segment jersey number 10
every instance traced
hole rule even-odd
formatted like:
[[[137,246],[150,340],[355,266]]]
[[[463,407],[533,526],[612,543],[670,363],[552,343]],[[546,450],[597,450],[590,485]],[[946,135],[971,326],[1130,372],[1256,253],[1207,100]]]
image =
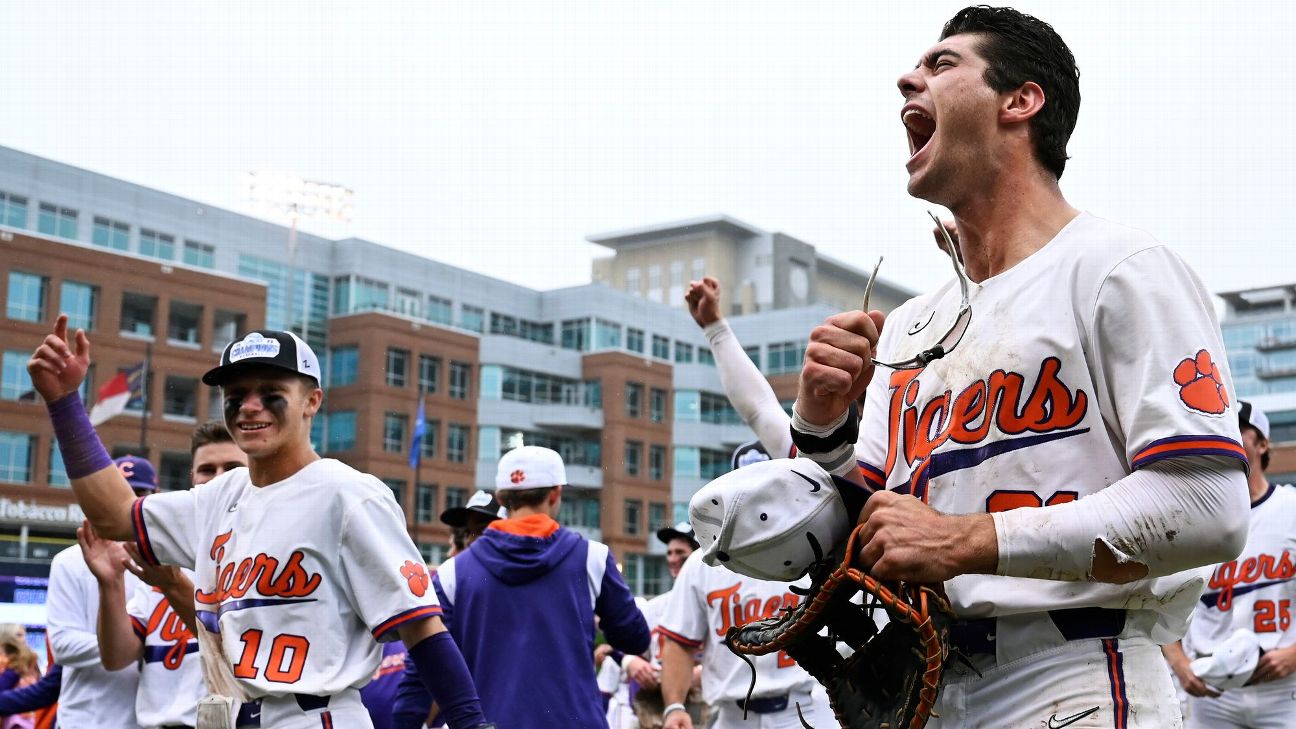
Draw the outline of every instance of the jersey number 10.
[[[302,674],[309,647],[309,640],[302,636],[287,634],[280,634],[273,639],[264,675],[267,681],[279,683],[293,683],[299,680]],[[262,640],[263,632],[257,629],[249,629],[239,636],[245,647],[239,661],[234,665],[233,673],[238,679],[256,679],[259,670],[255,664]]]

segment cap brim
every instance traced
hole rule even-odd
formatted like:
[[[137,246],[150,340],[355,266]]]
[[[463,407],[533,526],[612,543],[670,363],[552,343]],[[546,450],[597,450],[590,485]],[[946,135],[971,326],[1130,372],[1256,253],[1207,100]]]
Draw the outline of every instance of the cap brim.
[[[492,521],[500,518],[497,512],[489,510],[485,507],[472,506],[470,507],[453,507],[443,512],[439,518],[442,523],[455,528],[462,528],[467,526],[470,515],[485,517]]]
[[[694,533],[690,532],[683,532],[671,527],[665,527],[657,531],[656,536],[662,543],[667,544],[676,539],[683,539],[691,541],[696,541],[696,537]]]

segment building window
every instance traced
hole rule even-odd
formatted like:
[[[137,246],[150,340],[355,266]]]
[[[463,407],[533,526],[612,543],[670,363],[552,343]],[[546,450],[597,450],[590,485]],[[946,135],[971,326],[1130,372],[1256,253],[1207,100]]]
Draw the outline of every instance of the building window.
[[[584,490],[572,487],[564,488],[558,521],[565,526],[592,529],[599,529],[601,525],[600,503],[597,491]]]
[[[327,417],[326,440],[326,451],[331,452],[348,451],[354,449],[356,442],[356,415],[355,411],[330,412]]]
[[[199,329],[202,317],[202,306],[181,301],[171,300],[169,309],[167,335],[168,343],[175,345],[179,344],[198,345],[199,341]]]
[[[670,360],[670,342],[669,338],[657,335],[653,335],[652,340],[652,357],[665,360]]]
[[[589,348],[589,337],[590,319],[569,320],[561,322],[561,344],[563,348],[586,352]]]
[[[188,452],[164,452],[161,456],[158,472],[159,488],[163,491],[180,491],[187,490],[192,487],[191,459]]]
[[[9,193],[0,191],[0,224],[18,228],[25,228],[27,216],[27,198]]]
[[[643,354],[645,343],[645,333],[643,330],[634,328],[627,328],[626,333],[626,350]]]
[[[675,362],[680,363],[689,363],[693,362],[693,346],[679,341],[675,341]]]
[[[662,528],[672,526],[667,517],[667,504],[658,502],[649,502],[648,525],[649,532],[654,532]]]
[[[70,480],[67,474],[66,469],[59,446],[56,439],[51,439],[50,443],[49,458],[49,470],[47,482],[51,487],[70,488]]]
[[[449,394],[451,398],[463,400],[469,398],[472,364],[452,361],[450,366],[449,379]]]
[[[184,244],[183,261],[186,264],[199,267],[210,268],[214,268],[214,246],[190,240],[186,240]]]
[[[670,286],[667,303],[672,306],[676,306],[682,304],[684,291],[684,278],[683,274],[684,268],[684,262],[677,260],[670,263]]]
[[[410,355],[408,351],[394,348],[388,348],[386,359],[386,384],[389,386],[402,388],[406,386],[408,377],[408,367]]]
[[[761,365],[760,346],[758,345],[752,346],[744,347],[744,351],[755,366],[760,369]]]
[[[433,394],[438,391],[441,365],[441,358],[427,355],[419,355],[418,383],[420,394]]]
[[[707,392],[700,392],[700,421],[715,424],[728,424],[735,425],[743,423],[731,402],[726,396]]]
[[[479,333],[484,332],[485,313],[483,309],[479,307],[466,305],[461,305],[460,310],[460,318],[459,327],[468,331]]]
[[[382,445],[384,452],[402,453],[405,449],[405,440],[408,418],[405,414],[385,413]]]
[[[699,448],[699,455],[700,477],[704,480],[711,481],[729,472],[731,465],[731,454],[723,451],[705,448]]]
[[[64,280],[60,285],[60,312],[68,315],[68,331],[73,331],[78,328],[93,332],[97,307],[98,289],[94,285]]]
[[[6,316],[11,319],[24,321],[39,322],[44,319],[44,309],[47,280],[42,276],[13,271],[9,275]]]
[[[625,395],[626,416],[630,418],[640,418],[642,409],[642,402],[644,386],[640,383],[626,382]]]
[[[436,420],[428,420],[426,423],[426,431],[421,441],[421,457],[423,460],[434,459],[436,456],[439,437],[440,422]]]
[[[649,455],[649,476],[651,480],[658,481],[664,479],[666,456],[666,447],[659,445],[651,445]]]
[[[482,367],[482,397],[535,404],[549,404],[580,405],[593,408],[601,407],[601,388],[598,381],[583,381],[508,367],[487,365]],[[488,375],[498,379],[498,390],[491,390],[488,386]]]
[[[163,408],[164,415],[174,416],[191,420],[196,418],[196,410],[198,383],[198,379],[168,375],[164,379]]]
[[[451,462],[465,463],[468,459],[469,426],[458,424],[449,424],[447,432],[447,460]]]
[[[662,278],[660,265],[650,265],[648,268],[648,298],[653,301],[661,303],[663,299]]]
[[[384,478],[382,480],[389,488],[397,505],[403,508],[404,502],[404,492],[406,483],[405,480]]]
[[[440,543],[418,542],[418,547],[424,562],[430,565],[438,566],[444,563],[448,558],[448,546]]]
[[[624,457],[626,475],[636,477],[640,475],[642,462],[643,442],[628,440],[625,444],[625,459]]]
[[[357,381],[358,373],[358,346],[351,345],[334,347],[329,350],[329,361],[327,373],[327,379],[330,387],[352,385]]]
[[[461,507],[465,505],[468,499],[468,492],[466,488],[458,487],[447,487],[446,494],[445,509]]]
[[[396,313],[414,318],[419,318],[421,314],[422,293],[402,288],[398,288],[396,292]]]
[[[636,296],[642,296],[641,288],[640,271],[639,267],[628,267],[625,272],[625,290]]]
[[[701,393],[696,390],[689,390],[675,389],[674,417],[675,421],[692,422],[699,422],[701,415]]]
[[[692,262],[692,279],[694,280],[701,281],[705,275],[706,263],[704,258],[695,258]]]
[[[145,337],[152,337],[154,333],[157,302],[156,297],[128,292],[123,294],[121,306],[120,321],[120,329],[123,334],[130,334]]]
[[[625,533],[629,536],[635,536],[641,533],[642,501],[638,499],[626,499],[625,504],[624,516],[625,518]]]
[[[175,242],[173,236],[142,228],[140,232],[139,251],[141,255],[168,261],[175,259]]]
[[[697,359],[698,363],[706,366],[715,367],[716,365],[714,355],[710,348],[699,346],[697,350]]]
[[[454,303],[450,300],[432,295],[428,297],[428,306],[426,318],[430,321],[446,325],[450,325],[452,321],[452,307]]]
[[[31,479],[31,473],[33,450],[35,436],[23,433],[0,431],[0,481],[18,483],[28,483]]]
[[[622,328],[620,324],[601,319],[596,319],[595,326],[595,334],[594,349],[598,350],[607,349],[619,349],[621,346],[621,334]]]
[[[246,332],[246,315],[240,312],[234,312],[217,309],[214,313],[213,338],[213,348],[223,350],[224,346],[242,337]]]
[[[38,231],[44,234],[56,236],[68,239],[75,239],[77,234],[77,210],[42,202],[39,206],[38,223]]]
[[[130,226],[125,223],[97,216],[93,218],[92,242],[98,246],[120,251],[129,251]]]
[[[29,351],[9,350],[2,354],[2,368],[0,376],[0,399],[7,400],[17,400],[27,393],[34,393],[32,383],[25,366],[33,354]]]
[[[650,418],[653,423],[661,423],[665,421],[666,415],[666,406],[667,394],[665,390],[658,388],[652,388],[650,395]]]
[[[420,483],[416,485],[415,522],[419,524],[431,524],[437,522],[438,516],[436,511],[437,485]]]
[[[772,374],[781,374],[799,371],[804,354],[804,349],[795,342],[768,344],[768,366],[767,373]]]

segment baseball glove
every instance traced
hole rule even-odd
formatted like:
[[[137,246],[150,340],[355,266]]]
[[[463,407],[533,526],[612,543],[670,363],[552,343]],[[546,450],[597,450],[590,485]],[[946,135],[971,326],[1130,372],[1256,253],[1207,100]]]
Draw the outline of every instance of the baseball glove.
[[[856,527],[847,542],[844,559],[835,566],[831,558],[818,560],[810,569],[812,582],[799,606],[785,609],[782,615],[730,629],[725,639],[729,648],[743,658],[782,650],[827,688],[831,706],[840,725],[847,729],[923,729],[932,713],[945,668],[951,657],[950,630],[955,617],[940,586],[881,582],[855,566],[856,542],[861,527]],[[889,615],[889,623],[879,631],[872,615],[881,608]],[[855,652],[848,658],[842,658],[836,643],[844,642]],[[860,590],[866,594],[862,606],[851,601]]]

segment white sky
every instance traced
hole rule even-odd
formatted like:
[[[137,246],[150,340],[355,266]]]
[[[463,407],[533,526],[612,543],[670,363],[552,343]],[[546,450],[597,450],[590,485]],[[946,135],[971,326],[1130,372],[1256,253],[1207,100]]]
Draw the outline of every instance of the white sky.
[[[591,259],[605,251],[583,240],[594,233],[720,212],[791,235],[865,269],[885,253],[884,277],[923,290],[949,275],[930,239],[924,204],[904,194],[906,146],[894,81],[936,39],[942,23],[966,2],[727,2],[722,0],[385,2],[4,0],[0,5],[0,143],[223,207],[239,208],[239,175],[254,168],[284,171],[356,189],[353,234],[543,290],[588,282]],[[1294,200],[1292,116],[1296,79],[1289,57],[1296,2],[1245,3],[1185,2],[1019,2],[1015,6],[1051,22],[1072,47],[1081,68],[1083,103],[1063,187],[1073,205],[1150,231],[1186,256],[1213,292],[1296,281],[1296,259],[1286,223]]]

